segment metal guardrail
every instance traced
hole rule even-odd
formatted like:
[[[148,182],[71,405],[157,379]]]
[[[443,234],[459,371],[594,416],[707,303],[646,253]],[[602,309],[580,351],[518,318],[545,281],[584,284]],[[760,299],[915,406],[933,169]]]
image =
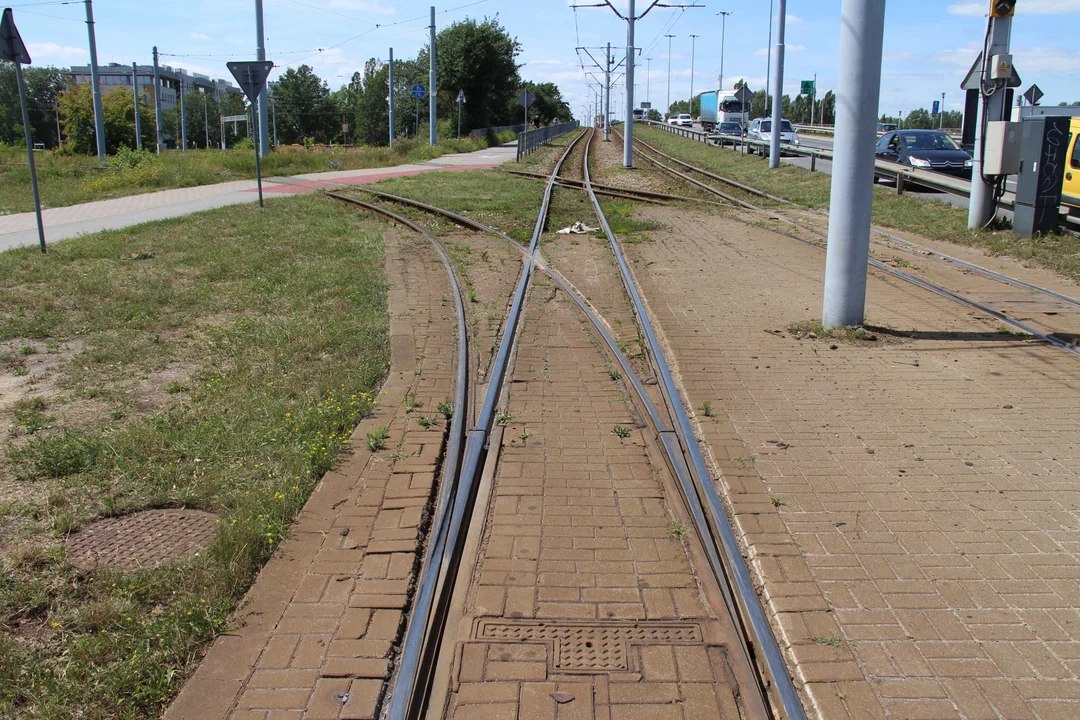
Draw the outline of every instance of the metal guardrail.
[[[966,198],[970,197],[970,181],[883,160],[875,160],[875,177],[896,181],[897,194],[903,194],[908,185],[917,185],[941,192]],[[729,146],[743,154],[759,149],[769,149],[769,143],[742,137],[709,134],[698,130],[677,127],[651,121],[647,124],[696,141],[721,147]],[[829,150],[805,148],[789,144],[781,144],[781,151],[785,154],[811,158],[811,172],[815,172],[818,159],[832,161],[833,155]],[[1011,211],[1014,205],[1015,194],[1007,191],[999,203],[999,208]]]
[[[520,160],[540,147],[565,134],[578,128],[580,124],[576,121],[544,127],[519,134],[518,139],[517,160]]]

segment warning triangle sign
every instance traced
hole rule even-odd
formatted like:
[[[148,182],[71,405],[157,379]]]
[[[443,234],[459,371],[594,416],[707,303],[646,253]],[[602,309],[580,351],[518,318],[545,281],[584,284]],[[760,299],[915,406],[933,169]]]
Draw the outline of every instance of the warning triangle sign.
[[[244,62],[228,62],[227,66],[248,99],[254,103],[266,85],[266,81],[273,67],[273,61],[246,61]]]
[[[6,8],[3,12],[3,16],[0,22],[0,59],[27,65],[31,65],[31,58],[15,25],[11,8]]]

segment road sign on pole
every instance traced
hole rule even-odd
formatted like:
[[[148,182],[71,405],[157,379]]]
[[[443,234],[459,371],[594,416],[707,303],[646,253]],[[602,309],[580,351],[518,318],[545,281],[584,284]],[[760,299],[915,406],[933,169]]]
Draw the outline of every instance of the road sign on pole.
[[[458,130],[457,135],[459,139],[461,136],[461,126],[462,106],[466,101],[465,95],[463,90],[459,90],[459,93],[456,100],[458,107]]]
[[[938,117],[940,110],[940,101],[936,100],[933,103],[931,115],[935,118]]]
[[[815,81],[811,80],[805,80],[801,82],[801,94],[810,96],[814,95],[815,91]]]
[[[536,102],[536,98],[535,96],[530,90],[525,90],[517,97],[517,103],[527,109]]]
[[[22,69],[23,64],[31,64],[31,58],[14,22],[12,9],[8,8],[3,11],[3,16],[0,22],[0,59],[14,62],[21,108],[22,120],[30,170],[40,248],[42,253],[46,253],[46,246],[40,202],[40,198],[35,165],[31,127],[29,120],[25,85]]]
[[[228,62],[227,66],[245,95],[252,104],[253,128],[253,138],[255,146],[257,181],[260,207],[264,207],[261,177],[260,152],[260,131],[258,99],[266,86],[266,81],[273,67],[273,61],[248,61],[246,62]]]
[[[418,100],[423,100],[426,96],[426,90],[424,85],[418,83],[413,85],[411,89],[411,93],[412,97]]]
[[[1045,95],[1037,85],[1033,84],[1023,95],[1024,99],[1028,101],[1031,106],[1036,106]]]

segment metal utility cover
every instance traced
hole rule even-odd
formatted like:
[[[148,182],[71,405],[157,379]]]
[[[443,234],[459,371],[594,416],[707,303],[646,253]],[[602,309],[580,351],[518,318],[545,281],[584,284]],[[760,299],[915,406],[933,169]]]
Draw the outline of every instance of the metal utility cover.
[[[32,61],[14,22],[12,8],[6,8],[3,13],[3,17],[0,23],[0,59],[25,65],[30,65]]]
[[[1034,84],[1024,93],[1023,97],[1033,106],[1037,105],[1044,96],[1044,94],[1036,84]]]
[[[265,87],[266,81],[273,67],[273,61],[246,61],[244,62],[228,62],[227,66],[246,96],[252,103],[256,102],[259,95]]]
[[[536,101],[536,97],[529,90],[525,90],[518,96],[517,100],[518,104],[528,109]]]

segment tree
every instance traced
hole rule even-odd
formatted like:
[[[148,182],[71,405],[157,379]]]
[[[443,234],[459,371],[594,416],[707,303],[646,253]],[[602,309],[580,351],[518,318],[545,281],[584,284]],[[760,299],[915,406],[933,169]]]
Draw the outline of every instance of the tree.
[[[371,145],[387,145],[389,138],[389,123],[387,98],[389,86],[389,66],[372,58],[366,62],[363,76],[355,72],[349,85],[341,91],[340,101],[350,109],[348,111],[353,119],[355,142],[361,142]]]
[[[439,79],[438,110],[440,116],[445,118],[456,117],[456,100],[459,91],[463,91],[467,100],[462,113],[463,130],[496,126],[518,122],[520,108],[515,101],[522,85],[516,60],[521,51],[521,45],[505,31],[497,17],[478,22],[471,19],[455,23],[440,32],[437,38],[436,62]],[[429,50],[421,51],[416,61],[423,67],[428,62]]]
[[[66,89],[66,80],[62,71],[54,67],[29,67],[23,68],[26,86],[28,111],[34,142],[44,142],[47,147],[56,148],[61,144],[57,134],[56,113],[59,95]],[[20,144],[24,142],[21,111],[14,65],[8,62],[0,62],[0,142]]]
[[[305,138],[312,137],[318,142],[330,142],[336,137],[339,118],[333,104],[329,102],[330,91],[325,81],[321,80],[309,65],[302,65],[298,68],[290,68],[279,78],[274,94],[277,107],[279,138],[282,143],[303,143]]]
[[[95,126],[91,87],[88,83],[71,86],[58,99],[66,146],[75,153],[92,154],[96,151]],[[123,87],[115,87],[102,96],[103,119],[107,153],[114,154],[122,145],[136,147],[134,112],[134,100],[132,91]],[[152,101],[144,96],[139,103],[143,147],[153,147],[156,129]]]
[[[529,108],[529,117],[531,121],[546,125],[557,119],[568,120],[573,117],[572,110],[562,97],[560,89],[553,83],[549,82],[537,84],[527,80],[524,84],[524,89],[529,90],[536,98],[536,102]],[[515,96],[514,104],[517,105]]]

